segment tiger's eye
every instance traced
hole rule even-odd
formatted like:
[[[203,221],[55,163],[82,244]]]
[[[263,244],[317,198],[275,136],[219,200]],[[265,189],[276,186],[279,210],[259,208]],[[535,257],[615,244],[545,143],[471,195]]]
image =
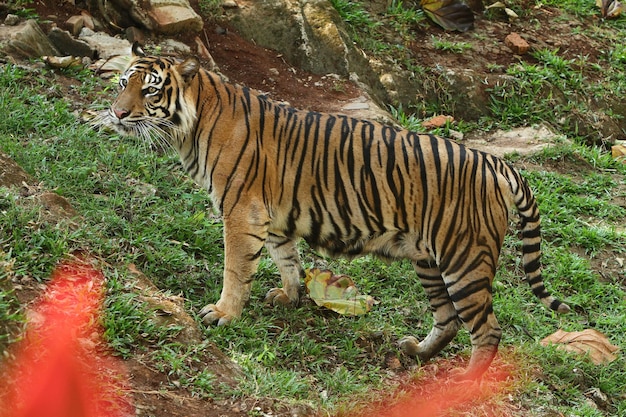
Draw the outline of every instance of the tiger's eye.
[[[158,92],[158,88],[154,87],[155,86],[151,86],[146,89],[146,94],[156,94]]]

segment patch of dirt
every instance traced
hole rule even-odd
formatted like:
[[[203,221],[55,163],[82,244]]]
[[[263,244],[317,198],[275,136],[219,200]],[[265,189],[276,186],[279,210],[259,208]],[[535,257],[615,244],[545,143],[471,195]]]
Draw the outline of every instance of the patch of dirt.
[[[599,23],[599,21],[590,21],[582,22],[574,20],[564,19],[559,10],[543,5],[538,5],[533,1],[526,1],[523,7],[528,15],[510,23],[505,17],[489,19],[476,15],[475,28],[467,33],[445,32],[433,25],[426,26],[420,31],[416,31],[414,40],[410,45],[416,63],[427,68],[432,68],[440,65],[446,68],[471,69],[478,74],[487,74],[501,72],[512,64],[523,61],[533,64],[539,62],[528,53],[522,56],[514,54],[504,43],[506,36],[513,32],[517,33],[528,42],[532,50],[546,49],[551,50],[558,50],[560,56],[568,60],[584,59],[585,65],[597,62],[604,49],[598,42],[583,34],[583,30]],[[433,45],[432,39],[469,44],[471,48],[462,53],[447,52]],[[581,33],[574,35],[570,34],[574,28],[579,28]]]
[[[230,30],[208,23],[205,31],[211,53],[222,73],[226,75],[231,81],[243,84],[247,86],[268,94],[274,99],[287,101],[292,105],[310,110],[330,112],[340,110],[342,106],[361,94],[358,88],[352,83],[348,81],[309,73],[291,66],[285,61],[280,53],[254,45]]]

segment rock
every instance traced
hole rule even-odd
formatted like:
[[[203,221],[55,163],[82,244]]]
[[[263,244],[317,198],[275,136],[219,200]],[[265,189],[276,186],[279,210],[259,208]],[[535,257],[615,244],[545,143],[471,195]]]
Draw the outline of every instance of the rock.
[[[103,29],[103,27],[97,23],[97,20],[92,17],[88,12],[84,11],[81,14],[82,17],[84,22],[84,27],[86,27],[90,29],[95,31],[99,31]]]
[[[155,31],[168,35],[190,31],[197,32],[201,30],[203,26],[202,18],[192,9],[187,0],[150,0],[147,15],[152,19],[155,26]]]
[[[14,26],[18,24],[20,20],[19,16],[12,14],[7,14],[6,18],[5,19],[4,24],[8,26]]]
[[[380,104],[387,100],[387,92],[380,82],[378,74],[372,69],[370,63],[361,51],[357,49],[344,27],[344,24],[338,13],[327,0],[274,0],[270,1],[246,2],[245,6],[232,9],[225,9],[225,17],[236,32],[243,37],[261,46],[275,50],[282,54],[289,64],[320,75],[335,73],[345,77],[358,78],[364,87],[368,89],[369,94]]]
[[[505,41],[506,46],[508,46],[514,53],[518,55],[522,55],[528,52],[530,45],[518,34],[513,32],[506,36]]]
[[[10,27],[5,26],[0,28],[0,50],[10,54],[15,54],[29,58],[33,58],[48,55],[59,55],[59,53],[43,32],[37,23],[33,20],[29,20],[16,26]]]
[[[86,28],[82,28],[79,39],[84,41],[91,47],[95,49],[99,58],[106,59],[116,55],[128,56],[130,54],[131,44],[126,40],[112,37],[105,33],[101,32],[94,32]]]
[[[165,39],[160,45],[164,52],[168,53],[181,54],[191,54],[191,48],[184,43],[173,39]]]
[[[448,137],[453,140],[458,141],[463,141],[465,136],[463,132],[458,131],[451,129],[449,129]]]
[[[127,40],[132,44],[132,43],[136,42],[140,44],[140,45],[144,45],[145,43],[145,36],[144,32],[140,29],[134,26],[132,26],[127,28],[125,32]]]
[[[422,125],[425,129],[429,130],[437,128],[444,127],[447,123],[451,123],[454,121],[454,117],[447,115],[438,115],[430,118],[422,122]]]
[[[70,31],[73,36],[78,36],[80,32],[84,25],[84,19],[82,15],[74,15],[69,18],[66,22],[66,26],[68,27]],[[92,29],[93,31],[93,28],[89,28]]]
[[[346,55],[348,51],[348,38],[337,25],[341,20],[329,2],[317,0],[306,2],[295,0],[279,0],[268,2],[252,2],[246,6],[227,11],[227,16],[236,31],[242,36],[264,47],[279,51],[293,65],[318,74],[336,73],[346,76],[350,69]]]
[[[97,51],[86,42],[75,38],[67,31],[65,31],[57,27],[51,29],[50,33],[48,34],[48,38],[59,51],[63,55],[94,58]]]
[[[190,5],[188,0],[119,0],[115,1],[104,2],[103,14],[110,23],[122,30],[134,26],[167,35],[185,32],[197,32],[203,28],[203,21]],[[94,21],[95,29],[98,30],[98,24]]]
[[[614,159],[619,160],[623,162],[626,162],[626,144],[616,144],[611,147],[611,154]]]
[[[502,130],[498,130],[491,132],[484,132],[476,131],[466,136],[465,143],[468,147],[482,151],[501,157],[507,154],[516,153],[522,155],[527,155],[539,152],[544,148],[563,141],[568,141],[565,137],[555,134],[550,127],[543,125],[515,128],[507,131]]]
[[[349,103],[342,107],[342,110],[365,110],[370,108],[370,105],[366,102],[360,102],[357,101]]]

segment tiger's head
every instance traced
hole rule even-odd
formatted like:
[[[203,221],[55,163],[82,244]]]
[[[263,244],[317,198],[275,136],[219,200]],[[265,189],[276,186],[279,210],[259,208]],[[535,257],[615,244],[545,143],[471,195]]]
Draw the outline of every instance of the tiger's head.
[[[157,140],[162,144],[177,145],[191,129],[196,117],[195,107],[188,102],[192,102],[190,94],[185,94],[187,88],[199,71],[200,64],[194,57],[181,61],[168,57],[147,56],[135,42],[132,48],[132,56],[125,69],[119,78],[119,94],[111,106],[96,123],[110,128],[123,135],[136,136],[149,141]]]

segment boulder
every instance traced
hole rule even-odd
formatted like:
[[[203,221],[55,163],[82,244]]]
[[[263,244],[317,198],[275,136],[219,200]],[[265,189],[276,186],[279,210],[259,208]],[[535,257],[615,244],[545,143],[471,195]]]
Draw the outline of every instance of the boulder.
[[[70,32],[61,29],[57,27],[53,27],[49,33],[48,37],[52,43],[59,51],[62,55],[94,58],[96,53],[95,48],[91,46],[86,42],[81,40],[75,39]]]
[[[243,37],[257,44],[280,52],[291,65],[318,74],[338,74],[359,81],[378,103],[386,102],[387,97],[386,92],[367,59],[354,45],[346,31],[339,15],[328,0],[268,0],[267,1],[249,2],[238,7],[225,9],[225,15],[232,27]]]
[[[129,27],[136,26],[159,33],[170,35],[183,32],[195,32],[200,31],[203,27],[203,23],[202,19],[194,10],[190,5],[188,0],[117,0],[115,1],[106,2],[103,13],[111,23],[120,28],[125,29]]]
[[[79,36],[79,39],[85,42],[97,52],[98,58],[106,59],[116,55],[121,55],[125,56],[130,55],[131,45],[127,40],[114,37],[102,32],[95,32],[87,28],[83,28]]]
[[[311,1],[293,0],[269,0],[271,1],[255,2],[228,11],[227,15],[232,25],[240,35],[264,47],[279,51],[293,65],[318,74],[334,73],[347,76],[350,70],[347,56],[350,52],[351,42],[342,27],[337,24],[341,21],[336,11],[328,1],[315,0]]]
[[[28,58],[33,58],[48,55],[59,55],[59,51],[55,48],[39,26],[35,20],[28,20],[15,26],[0,26],[0,51],[9,54],[16,54]]]
[[[203,22],[201,18],[190,6],[188,0],[150,0],[147,12],[148,16],[153,20],[155,31],[165,34],[173,34],[190,31],[197,32],[201,30],[203,26]]]

